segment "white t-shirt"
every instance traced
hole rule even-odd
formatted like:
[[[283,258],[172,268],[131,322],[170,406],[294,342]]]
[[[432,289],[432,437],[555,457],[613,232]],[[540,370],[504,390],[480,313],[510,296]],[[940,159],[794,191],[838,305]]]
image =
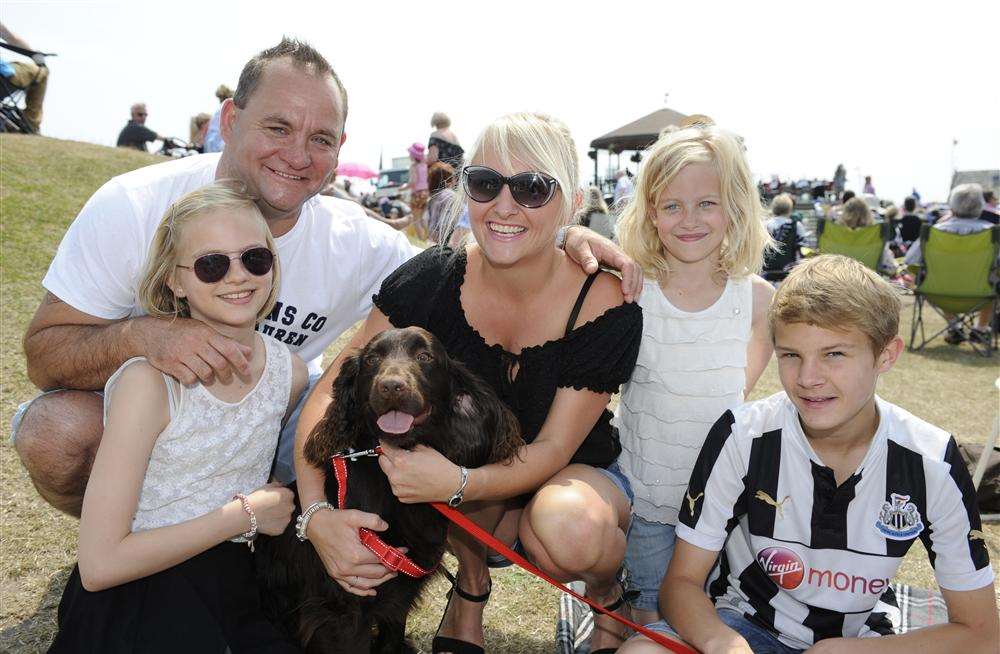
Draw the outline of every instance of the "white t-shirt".
[[[276,240],[281,270],[281,286],[275,310],[257,326],[260,332],[283,342],[309,364],[310,373],[320,373],[323,350],[342,333],[367,315],[371,308],[371,296],[378,290],[384,278],[416,252],[404,235],[368,217],[357,203],[317,195],[306,202],[294,227]],[[66,233],[42,283],[46,289],[79,311],[104,319],[123,319],[144,314],[137,301],[137,290],[154,232],[169,206],[186,193],[212,182],[221,154],[205,154],[142,168],[111,179],[90,198]]]

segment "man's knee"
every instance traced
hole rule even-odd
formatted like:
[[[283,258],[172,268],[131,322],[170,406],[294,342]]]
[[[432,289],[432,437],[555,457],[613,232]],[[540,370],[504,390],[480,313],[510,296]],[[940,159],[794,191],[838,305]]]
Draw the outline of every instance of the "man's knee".
[[[60,391],[38,397],[28,408],[20,423],[14,436],[14,444],[22,463],[43,496],[50,501],[50,495],[82,495],[102,432],[102,398],[91,391]]]

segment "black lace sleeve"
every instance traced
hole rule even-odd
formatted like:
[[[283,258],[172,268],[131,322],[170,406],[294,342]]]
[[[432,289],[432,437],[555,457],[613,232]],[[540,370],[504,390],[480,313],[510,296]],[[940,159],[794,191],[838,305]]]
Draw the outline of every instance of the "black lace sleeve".
[[[619,390],[619,386],[629,380],[637,359],[642,333],[642,313],[638,303],[629,303],[612,308],[594,320],[577,328],[566,337],[561,355],[558,386],[605,393],[614,393]]]
[[[417,326],[428,328],[431,311],[435,305],[434,298],[443,293],[453,262],[453,253],[451,249],[432,246],[403,264],[388,276],[383,282],[378,293],[372,297],[373,303],[390,321],[396,327]]]

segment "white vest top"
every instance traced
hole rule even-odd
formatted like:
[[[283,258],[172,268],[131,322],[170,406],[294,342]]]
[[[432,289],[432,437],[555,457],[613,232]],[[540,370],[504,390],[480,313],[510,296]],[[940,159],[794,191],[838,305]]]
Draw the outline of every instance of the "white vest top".
[[[132,527],[133,532],[176,524],[205,514],[220,507],[232,499],[235,493],[249,493],[266,484],[274,457],[282,420],[288,406],[292,377],[289,347],[270,338],[262,338],[266,351],[266,362],[259,382],[239,402],[229,403],[215,397],[199,383],[186,387],[170,376],[164,375],[169,397],[170,421],[158,437],[151,453]],[[135,358],[125,362],[106,384],[104,413],[106,421],[113,386],[126,366],[143,358]]]
[[[643,334],[637,362],[631,379],[623,389],[615,421],[619,431],[623,450],[618,463],[632,485],[635,494],[634,513],[649,521],[676,524],[678,511],[695,462],[710,428],[725,411],[741,405],[746,381],[747,352],[752,322],[752,281],[750,277],[728,280],[722,295],[712,306],[697,312],[686,312],[675,307],[665,296],[655,280],[646,280],[639,302],[643,312]]]

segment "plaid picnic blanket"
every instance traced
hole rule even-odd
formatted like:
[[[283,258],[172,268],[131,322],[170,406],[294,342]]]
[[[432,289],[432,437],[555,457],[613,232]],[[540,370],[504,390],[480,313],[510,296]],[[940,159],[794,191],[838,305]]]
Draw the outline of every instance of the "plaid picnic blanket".
[[[903,584],[891,584],[891,594],[887,592],[875,609],[884,613],[897,633],[904,633],[911,630],[946,622],[947,618],[946,606],[940,593]],[[589,607],[562,592],[559,602],[558,620],[556,630],[556,654],[590,654],[589,640],[593,627],[593,616]],[[569,586],[576,592],[583,593],[585,588],[581,582],[575,582]]]

